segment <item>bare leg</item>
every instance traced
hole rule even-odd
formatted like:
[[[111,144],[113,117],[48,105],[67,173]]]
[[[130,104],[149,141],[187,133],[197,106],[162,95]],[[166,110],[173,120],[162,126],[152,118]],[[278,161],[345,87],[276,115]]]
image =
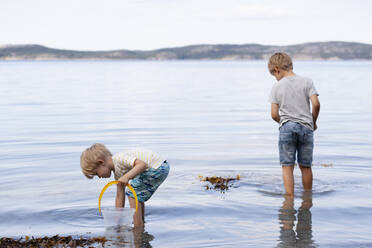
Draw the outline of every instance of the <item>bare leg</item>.
[[[310,191],[305,191],[304,193],[303,191],[302,198],[302,203],[300,208],[303,209],[309,209],[313,206],[312,197],[312,192]]]
[[[302,175],[302,179],[303,187],[305,191],[311,191],[312,189],[313,176],[311,167],[304,167],[300,165],[300,167]]]
[[[287,195],[292,196],[294,195],[294,180],[293,173],[294,165],[290,165],[292,166],[282,166],[283,180],[285,190]]]
[[[143,215],[144,207],[144,203],[140,202],[138,202],[138,209],[135,213],[133,217],[133,222],[135,227],[142,226],[144,225],[144,219]],[[136,205],[135,200],[134,198],[128,196],[129,203],[131,208],[135,208]]]

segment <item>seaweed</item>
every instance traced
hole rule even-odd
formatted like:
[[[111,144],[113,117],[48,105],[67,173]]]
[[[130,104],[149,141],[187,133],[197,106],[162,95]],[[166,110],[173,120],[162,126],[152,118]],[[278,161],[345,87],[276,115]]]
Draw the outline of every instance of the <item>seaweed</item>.
[[[323,164],[319,164],[323,167],[333,167],[334,166],[333,163],[327,163],[329,164],[324,163]]]
[[[74,238],[71,236],[65,236],[67,237],[56,235],[51,237],[46,237],[48,236],[38,238],[26,236],[23,238],[15,239],[6,237],[0,238],[0,247],[13,248],[19,247],[36,248],[43,247],[47,248],[58,247],[84,247],[89,246],[95,244],[101,244],[104,248],[104,245],[107,241],[105,237],[101,237],[85,238],[82,237],[78,238]]]
[[[240,180],[240,175],[235,176],[237,177],[225,177],[215,176],[207,177],[199,176],[200,181],[205,182],[209,182],[203,186],[206,188],[204,189],[209,190],[214,190],[222,192],[220,193],[225,193],[233,184],[234,181],[239,180]]]

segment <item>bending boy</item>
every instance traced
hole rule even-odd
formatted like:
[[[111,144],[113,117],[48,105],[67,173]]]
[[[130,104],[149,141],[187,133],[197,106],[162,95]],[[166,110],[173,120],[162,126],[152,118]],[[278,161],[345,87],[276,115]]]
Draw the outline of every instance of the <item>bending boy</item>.
[[[294,196],[294,182],[293,171],[296,160],[296,152],[297,154],[297,161],[301,170],[303,187],[305,191],[311,191],[313,178],[311,166],[312,166],[314,139],[313,141],[313,131],[317,129],[316,123],[320,109],[320,104],[318,98],[318,94],[311,79],[299,76],[293,72],[293,65],[290,56],[284,53],[276,53],[269,59],[268,68],[271,74],[279,81],[273,85],[269,99],[271,104],[271,115],[273,120],[279,123],[279,143],[278,141],[280,164],[282,165],[283,179],[286,194]],[[312,113],[310,110],[310,101],[312,106]]]
[[[116,180],[118,180],[115,205],[118,209],[125,206],[125,193],[128,197],[129,203],[131,208],[135,208],[135,198],[130,190],[124,190],[128,182],[133,187],[136,192],[138,200],[138,211],[135,212],[133,222],[135,227],[144,225],[144,215],[145,207],[144,203],[149,199],[160,185],[167,177],[170,169],[169,164],[156,153],[149,150],[141,149],[130,150],[118,153],[113,156],[109,150],[102,144],[96,143],[84,151],[81,155],[80,162],[83,174],[90,179],[97,175],[100,178],[109,178],[113,172]]]

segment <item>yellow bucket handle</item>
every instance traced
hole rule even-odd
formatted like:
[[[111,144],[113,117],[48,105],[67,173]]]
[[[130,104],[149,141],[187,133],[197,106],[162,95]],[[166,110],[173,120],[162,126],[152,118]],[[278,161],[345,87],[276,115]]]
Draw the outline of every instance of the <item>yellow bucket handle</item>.
[[[101,199],[104,193],[108,187],[114,184],[118,184],[118,181],[112,181],[108,183],[103,187],[103,188],[100,194],[98,204],[100,214],[101,212]],[[138,201],[136,193],[132,186],[129,184],[125,185],[130,189],[134,196],[136,204],[136,212],[138,209]]]

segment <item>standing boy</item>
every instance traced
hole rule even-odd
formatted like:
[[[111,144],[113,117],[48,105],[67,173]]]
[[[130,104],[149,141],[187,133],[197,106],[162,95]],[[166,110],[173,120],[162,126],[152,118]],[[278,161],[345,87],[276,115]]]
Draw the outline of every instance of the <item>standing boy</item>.
[[[297,161],[301,170],[303,187],[305,191],[311,191],[313,178],[311,166],[313,157],[313,131],[317,129],[316,122],[319,114],[320,106],[318,98],[318,94],[311,79],[302,77],[293,72],[293,65],[290,56],[284,53],[276,53],[269,59],[268,68],[271,74],[279,81],[273,85],[270,96],[271,110],[271,115],[273,120],[279,123],[279,151],[280,163],[282,166],[283,180],[286,193],[290,196],[294,196],[294,182],[293,171],[296,160],[296,152],[297,154]],[[312,105],[312,113],[310,110],[310,101]]]
[[[119,152],[113,156],[109,150],[103,144],[97,143],[86,149],[81,155],[80,163],[83,174],[90,179],[97,175],[100,178],[110,178],[112,171],[116,180],[118,180],[115,204],[116,208],[123,208],[125,204],[125,195],[128,196],[130,207],[135,208],[135,199],[131,191],[125,191],[125,187],[129,183],[136,192],[139,204],[138,208],[133,217],[134,226],[144,226],[144,221],[145,203],[154,193],[168,175],[170,168],[169,164],[159,155],[152,151],[140,148]]]

